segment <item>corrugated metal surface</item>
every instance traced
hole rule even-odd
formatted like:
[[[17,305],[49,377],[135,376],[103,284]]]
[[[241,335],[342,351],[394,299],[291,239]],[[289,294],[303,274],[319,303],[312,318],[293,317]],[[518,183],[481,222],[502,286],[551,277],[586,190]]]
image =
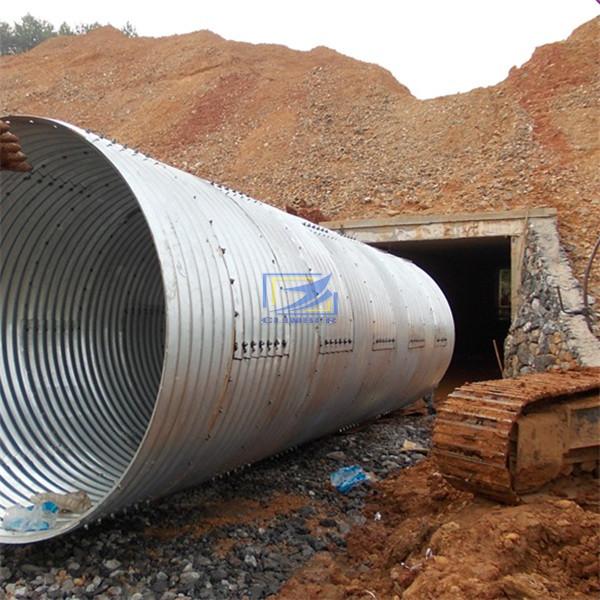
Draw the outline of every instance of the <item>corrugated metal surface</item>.
[[[412,401],[438,383],[448,365],[453,347],[453,322],[446,300],[431,279],[414,265],[287,214],[238,193],[216,186],[73,126],[48,119],[12,117],[11,128],[18,135],[35,169],[29,174],[1,172],[0,235],[0,512],[38,492],[86,490],[94,504],[87,514],[63,518],[52,532],[18,535],[0,530],[0,542],[32,541],[51,537],[139,500],[165,494]],[[333,317],[274,312],[269,300],[276,297],[279,308],[298,302],[304,294],[288,288],[307,284],[314,293],[319,279],[326,276],[330,299],[317,306],[339,309]]]

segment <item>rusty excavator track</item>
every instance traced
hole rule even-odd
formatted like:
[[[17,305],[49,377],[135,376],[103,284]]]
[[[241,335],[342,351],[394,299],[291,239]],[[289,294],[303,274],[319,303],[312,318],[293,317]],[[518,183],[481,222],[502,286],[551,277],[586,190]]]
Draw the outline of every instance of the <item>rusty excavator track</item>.
[[[5,170],[22,172],[26,172],[32,169],[31,165],[27,161],[27,157],[22,151],[21,145],[18,137],[11,132],[9,124],[7,122],[0,120],[0,169]]]
[[[570,474],[575,468],[587,471],[598,469],[600,454],[600,367],[565,371],[530,374],[514,379],[493,380],[466,384],[456,389],[439,409],[433,436],[433,455],[445,477],[455,486],[501,502],[516,503],[522,494],[533,492],[562,474]]]

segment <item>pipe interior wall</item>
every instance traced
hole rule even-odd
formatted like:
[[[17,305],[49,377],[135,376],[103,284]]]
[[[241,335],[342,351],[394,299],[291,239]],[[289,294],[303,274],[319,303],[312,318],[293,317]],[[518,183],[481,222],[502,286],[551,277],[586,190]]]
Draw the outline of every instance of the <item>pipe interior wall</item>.
[[[69,155],[54,156],[63,141],[58,130],[49,139],[46,133],[28,136],[38,166],[32,174],[2,177],[0,212],[0,336],[0,517],[7,506],[26,503],[32,494],[48,490],[64,492],[76,489],[85,490],[96,504],[110,491],[130,462],[146,430],[153,408],[162,369],[164,345],[164,295],[158,260],[148,227],[128,187],[99,154],[90,150],[87,143],[70,141]],[[68,168],[71,160],[80,160],[82,168],[75,172]]]

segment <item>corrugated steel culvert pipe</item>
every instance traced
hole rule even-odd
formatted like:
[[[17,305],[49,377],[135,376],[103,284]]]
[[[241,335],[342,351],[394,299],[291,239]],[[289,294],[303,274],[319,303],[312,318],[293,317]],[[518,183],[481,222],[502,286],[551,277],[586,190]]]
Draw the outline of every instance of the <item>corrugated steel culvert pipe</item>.
[[[62,514],[54,530],[32,533],[12,533],[0,528],[1,543],[19,543],[53,537],[132,503],[168,493],[367,418],[391,411],[414,400],[437,384],[448,366],[454,343],[453,321],[447,302],[436,284],[416,266],[229,190],[223,189],[63,122],[33,117],[8,117],[33,167],[32,173],[1,173],[0,219],[0,518],[9,506],[26,503],[34,493],[85,490],[93,504],[85,514]]]

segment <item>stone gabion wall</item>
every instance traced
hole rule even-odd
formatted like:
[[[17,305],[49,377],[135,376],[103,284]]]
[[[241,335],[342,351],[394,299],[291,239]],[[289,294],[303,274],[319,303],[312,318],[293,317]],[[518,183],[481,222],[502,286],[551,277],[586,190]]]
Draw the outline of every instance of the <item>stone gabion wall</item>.
[[[519,309],[511,325],[510,331],[505,341],[505,358],[504,362],[505,376],[510,377],[531,372],[570,368],[581,363],[577,350],[577,340],[574,339],[568,323],[568,315],[562,312],[556,287],[558,283],[556,275],[552,272],[554,266],[540,244],[540,237],[534,226],[529,226],[527,235],[523,262]]]

